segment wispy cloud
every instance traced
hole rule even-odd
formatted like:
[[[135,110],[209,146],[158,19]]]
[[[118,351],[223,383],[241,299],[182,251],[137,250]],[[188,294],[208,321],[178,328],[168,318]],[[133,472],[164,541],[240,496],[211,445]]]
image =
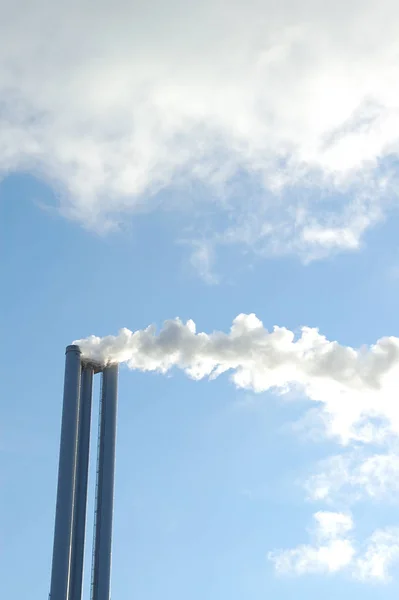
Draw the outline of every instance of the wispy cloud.
[[[211,244],[207,241],[203,240],[196,240],[191,243],[193,249],[191,253],[190,262],[192,268],[195,273],[209,285],[216,285],[219,281],[214,269],[214,251]]]
[[[349,505],[366,498],[381,502],[397,502],[399,489],[399,455],[393,451],[381,452],[372,454],[357,450],[346,454],[337,455],[319,463],[316,474],[312,475],[305,484],[310,498],[315,501],[325,501],[331,503],[340,502]]]
[[[399,106],[397,84],[399,77],[398,61],[399,7],[393,0],[361,2],[353,0],[319,8],[313,1],[275,3],[256,0],[206,0],[195,7],[171,0],[166,11],[162,0],[98,2],[94,10],[90,2],[73,0],[66,5],[45,0],[17,0],[11,5],[3,0],[0,30],[0,172],[26,169],[44,177],[59,189],[63,212],[91,227],[105,228],[136,208],[155,208],[154,195],[167,186],[177,186],[189,194],[192,181],[208,186],[230,223],[224,232],[216,231],[220,239],[239,239],[257,249],[271,253],[297,252],[306,258],[319,258],[333,251],[358,249],[364,232],[383,217],[386,204],[396,200],[396,176],[388,161],[398,156]],[[253,182],[240,188],[237,196],[236,180]]]
[[[268,557],[273,563],[277,573],[281,575],[302,575],[316,573],[330,573],[345,572],[353,578],[363,581],[372,581],[384,583],[390,580],[390,567],[399,560],[399,543],[398,539],[399,529],[393,528],[377,530],[361,544],[354,541],[353,536],[354,525],[351,516],[345,513],[323,512],[318,512],[314,515],[315,527],[310,533],[313,543],[298,546],[292,549],[271,552]]]
[[[307,573],[328,572],[333,573],[341,570],[352,563],[355,552],[352,542],[346,535],[353,529],[352,516],[341,513],[327,512],[319,512],[314,515],[315,527],[311,534],[315,544],[309,545],[301,545],[293,549],[269,553],[269,559],[274,563],[276,571],[280,574],[291,573],[302,575]]]

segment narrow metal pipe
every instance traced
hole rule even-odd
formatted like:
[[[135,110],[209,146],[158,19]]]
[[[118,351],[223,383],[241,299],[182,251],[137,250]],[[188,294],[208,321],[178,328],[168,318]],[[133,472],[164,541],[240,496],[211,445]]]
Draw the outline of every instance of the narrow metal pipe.
[[[96,513],[93,559],[92,592],[92,600],[110,600],[111,561],[112,553],[112,533],[113,511],[115,459],[118,373],[118,365],[112,365],[105,368],[103,372],[102,393],[100,415],[100,425],[97,480]]]
[[[94,372],[93,366],[88,364],[83,366],[82,370],[81,391],[78,437],[76,471],[76,484],[74,514],[73,537],[71,568],[70,600],[81,600],[82,593],[86,521],[87,501],[88,477],[90,440],[93,376]]]
[[[50,594],[50,600],[69,600],[71,560],[73,529],[76,456],[77,450],[78,426],[80,396],[81,370],[80,347],[73,345],[66,347],[65,376],[59,462],[56,512]]]

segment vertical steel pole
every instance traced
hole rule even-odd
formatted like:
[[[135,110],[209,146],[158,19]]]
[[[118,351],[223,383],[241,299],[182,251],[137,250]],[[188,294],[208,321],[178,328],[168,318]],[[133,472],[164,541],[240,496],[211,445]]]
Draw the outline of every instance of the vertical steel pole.
[[[77,444],[80,395],[81,371],[80,348],[74,344],[66,348],[66,355],[62,420],[59,462],[56,511],[50,595],[50,600],[69,600],[71,559],[73,530],[75,479],[75,475]]]
[[[72,553],[71,582],[70,587],[71,591],[70,596],[70,600],[81,600],[83,579],[84,553],[86,521],[88,478],[90,439],[92,398],[93,376],[94,373],[93,366],[87,364],[82,367],[81,393],[78,438],[76,470],[76,485],[74,515],[74,527]]]
[[[112,365],[105,368],[103,372],[103,379],[101,405],[97,484],[96,511],[95,533],[93,557],[92,600],[110,600],[111,559],[112,547],[112,532],[115,460],[118,373],[118,365]]]

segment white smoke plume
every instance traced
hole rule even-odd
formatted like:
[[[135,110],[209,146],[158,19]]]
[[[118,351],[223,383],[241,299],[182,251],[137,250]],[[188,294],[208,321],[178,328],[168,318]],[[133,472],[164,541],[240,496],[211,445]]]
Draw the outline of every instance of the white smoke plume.
[[[101,338],[93,336],[74,342],[80,346],[84,358],[101,362],[124,362],[132,369],[165,373],[174,367],[180,368],[192,379],[214,378],[227,371],[232,371],[232,380],[237,387],[260,392],[270,390],[283,394],[294,387],[304,392],[309,399],[322,403],[331,433],[346,442],[350,439],[375,442],[378,437],[399,430],[399,417],[396,413],[395,397],[399,375],[399,337],[385,337],[369,348],[356,349],[328,340],[314,328],[302,327],[299,336],[284,327],[275,327],[269,332],[254,314],[240,314],[234,320],[229,333],[217,331],[209,334],[197,331],[192,319],[184,323],[179,319],[167,320],[158,334],[154,326],[133,332],[125,328],[118,335]]]

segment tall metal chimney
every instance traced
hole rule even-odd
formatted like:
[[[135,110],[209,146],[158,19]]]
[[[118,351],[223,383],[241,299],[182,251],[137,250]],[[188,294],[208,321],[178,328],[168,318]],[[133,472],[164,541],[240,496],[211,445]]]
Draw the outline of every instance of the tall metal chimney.
[[[83,571],[86,522],[87,497],[90,439],[93,377],[94,371],[93,366],[89,364],[85,364],[82,369],[81,394],[78,435],[77,457],[76,466],[76,482],[74,512],[74,534],[72,554],[71,583],[71,600],[80,600],[82,595]]]
[[[50,600],[69,600],[70,590],[70,577],[73,537],[74,503],[76,464],[80,399],[81,369],[80,350],[78,346],[73,345],[66,347],[66,355],[63,406],[59,462],[57,498],[55,524],[50,596]]]
[[[110,600],[111,559],[112,553],[112,533],[113,511],[114,485],[115,457],[117,414],[118,365],[112,365],[105,368],[103,372],[103,379],[100,415],[100,427],[98,453],[97,490],[96,505],[95,532],[93,559],[92,590],[92,600]]]
[[[93,377],[95,373],[102,372],[102,393],[100,403],[96,504],[93,555],[92,596],[93,600],[110,600],[111,555],[115,459],[117,405],[118,365],[102,366],[81,360],[81,352],[79,346],[71,345],[66,348],[65,378],[58,477],[57,498],[50,593],[49,600],[81,600],[82,596],[87,500]]]

